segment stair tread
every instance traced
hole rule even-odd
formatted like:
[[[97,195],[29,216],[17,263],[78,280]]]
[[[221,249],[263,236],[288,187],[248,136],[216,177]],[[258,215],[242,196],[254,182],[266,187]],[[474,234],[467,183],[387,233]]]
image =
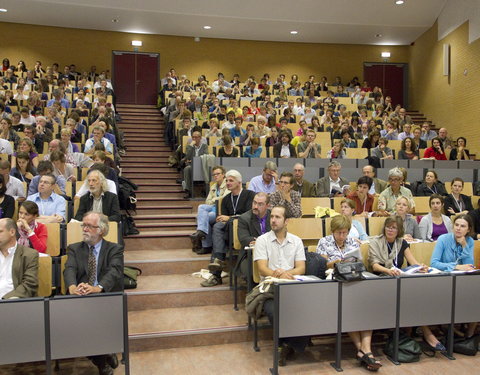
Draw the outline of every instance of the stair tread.
[[[187,236],[191,234],[193,230],[184,230],[182,231],[178,230],[174,231],[172,230],[169,230],[165,231],[156,231],[140,232],[140,234],[139,235],[129,236],[129,238],[153,237],[157,237],[168,236],[166,237],[175,236]]]
[[[146,215],[142,215],[142,214],[133,216],[136,220],[138,218],[141,219],[147,218],[158,219],[166,219],[185,218],[194,218],[197,216],[194,212],[190,214],[174,214]]]
[[[247,315],[242,306],[238,305],[241,311],[233,311],[232,304],[225,305],[210,305],[204,306],[184,307],[157,309],[151,309],[129,312],[129,335],[155,333],[176,333],[188,331],[205,330],[218,328],[247,327]]]
[[[150,262],[168,262],[183,261],[187,260],[192,261],[197,261],[206,260],[210,259],[210,255],[198,255],[190,249],[174,249],[170,250],[128,250],[124,252],[125,263],[130,263],[137,262],[135,263]]]
[[[224,284],[218,286],[206,288],[200,285],[202,279],[197,277],[192,276],[189,274],[173,274],[169,275],[161,275],[139,276],[137,282],[137,288],[132,290],[126,290],[126,294],[138,294],[144,292],[169,292],[173,291],[178,292],[196,290],[194,291],[204,292],[213,291],[217,289],[229,289],[228,283],[228,279],[224,279]]]

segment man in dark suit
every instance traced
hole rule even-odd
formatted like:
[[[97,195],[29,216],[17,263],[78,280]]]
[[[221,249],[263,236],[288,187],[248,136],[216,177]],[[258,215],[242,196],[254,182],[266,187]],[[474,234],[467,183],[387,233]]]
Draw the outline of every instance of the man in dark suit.
[[[269,201],[269,195],[263,192],[259,192],[254,197],[252,204],[252,209],[239,216],[238,221],[238,237],[241,244],[241,249],[238,258],[238,262],[240,262],[240,270],[243,275],[247,275],[247,267],[245,247],[253,247],[255,243],[255,239],[271,230],[270,223],[270,210],[268,209]]]
[[[123,246],[109,242],[103,239],[108,233],[109,226],[107,217],[100,213],[89,211],[83,217],[82,229],[83,238],[82,242],[71,244],[67,249],[68,258],[65,267],[64,273],[65,285],[69,293],[73,295],[86,295],[105,292],[116,292],[123,291]],[[113,368],[118,367],[118,360],[115,354],[91,356],[91,361],[97,366],[100,375],[113,375]]]
[[[296,163],[293,168],[294,182],[292,189],[300,193],[301,197],[314,197],[316,196],[314,184],[304,179],[304,175],[305,167],[302,163]]]
[[[341,164],[336,161],[332,161],[328,167],[328,175],[319,179],[316,184],[316,193],[318,197],[339,197],[344,196],[349,193],[343,190],[345,186],[349,186],[349,182],[343,178],[340,177],[341,168]]]
[[[75,220],[81,221],[86,212],[91,211],[100,212],[107,216],[109,221],[119,222],[121,218],[118,197],[116,194],[109,192],[106,177],[98,170],[91,170],[87,176],[87,180],[89,189],[89,193],[85,194],[80,198],[80,202],[78,210],[75,216]]]
[[[200,131],[194,131],[191,136],[192,138],[192,143],[186,147],[186,153],[185,157],[181,161],[181,165],[184,166],[183,173],[183,187],[186,192],[186,198],[190,197],[191,193],[190,189],[192,188],[192,168],[191,164],[194,157],[203,155],[208,153],[208,147],[206,143],[202,143],[202,136]]]
[[[8,218],[0,219],[0,265],[6,266],[5,270],[0,273],[0,298],[4,299],[19,298],[27,298],[36,296],[38,287],[38,278],[39,256],[37,251],[25,246],[17,244],[17,227],[15,221]]]

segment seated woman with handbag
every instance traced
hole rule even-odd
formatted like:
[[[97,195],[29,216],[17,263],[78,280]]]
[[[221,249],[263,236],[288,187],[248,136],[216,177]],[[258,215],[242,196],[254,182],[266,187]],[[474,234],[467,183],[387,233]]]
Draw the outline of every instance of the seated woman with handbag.
[[[317,246],[316,252],[326,258],[328,268],[334,268],[335,263],[344,262],[361,262],[361,254],[358,242],[353,238],[348,236],[351,228],[351,221],[346,215],[340,215],[332,218],[331,223],[331,235],[321,238]],[[377,371],[382,365],[372,354],[371,344],[372,330],[366,331],[348,332],[357,350],[356,358],[370,371]]]
[[[428,268],[427,266],[419,263],[415,258],[410,250],[409,244],[403,238],[404,234],[403,221],[399,216],[391,216],[386,219],[384,225],[383,234],[374,238],[370,241],[368,261],[374,273],[382,275],[395,276],[399,276],[401,273],[400,269],[406,259],[409,265],[421,265],[422,267],[418,272],[427,272]],[[445,351],[445,348],[433,334],[428,326],[423,326],[424,341],[433,351]]]

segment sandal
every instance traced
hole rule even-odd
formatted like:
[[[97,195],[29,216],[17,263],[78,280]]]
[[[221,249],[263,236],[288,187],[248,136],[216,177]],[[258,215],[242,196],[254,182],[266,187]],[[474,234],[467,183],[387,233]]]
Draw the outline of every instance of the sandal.
[[[361,350],[359,350],[358,353],[362,354],[361,358],[357,353],[357,360],[363,365],[365,365],[366,369],[370,371],[378,371],[381,366],[382,368],[382,364],[377,360],[373,357],[373,353],[371,352],[365,353]]]

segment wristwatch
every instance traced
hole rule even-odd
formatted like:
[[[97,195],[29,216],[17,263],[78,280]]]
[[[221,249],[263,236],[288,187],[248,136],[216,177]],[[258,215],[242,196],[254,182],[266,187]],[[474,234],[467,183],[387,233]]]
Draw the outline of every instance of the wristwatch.
[[[97,286],[101,289],[101,292],[104,292],[104,289],[102,285],[98,284]]]

